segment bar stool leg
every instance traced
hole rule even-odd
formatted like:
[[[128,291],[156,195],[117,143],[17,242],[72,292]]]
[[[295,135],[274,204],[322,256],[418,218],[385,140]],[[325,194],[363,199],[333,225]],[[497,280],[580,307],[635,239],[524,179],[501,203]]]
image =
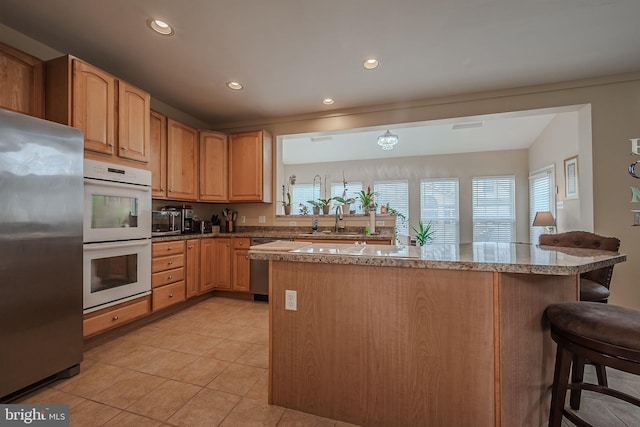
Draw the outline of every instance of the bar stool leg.
[[[582,384],[584,376],[585,359],[574,355],[573,361],[572,372],[572,384]],[[570,405],[572,409],[576,410],[580,410],[581,389],[572,389],[570,393]]]
[[[598,383],[598,385],[606,387],[608,387],[608,384],[606,372],[606,368],[604,365],[596,364],[595,365]]]
[[[562,420],[570,371],[572,363],[572,354],[564,348],[559,342],[557,348],[551,401],[550,414],[548,424],[549,427],[561,427]]]

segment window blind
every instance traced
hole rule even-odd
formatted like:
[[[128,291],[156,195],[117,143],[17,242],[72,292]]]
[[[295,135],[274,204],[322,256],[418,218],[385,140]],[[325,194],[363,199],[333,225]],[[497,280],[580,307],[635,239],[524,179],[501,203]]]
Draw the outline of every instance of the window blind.
[[[409,205],[408,180],[384,180],[374,182],[374,192],[378,194],[374,198],[378,206],[387,205],[405,216],[406,220],[399,218],[396,219],[396,233],[409,235],[408,221],[409,219]]]
[[[433,238],[433,243],[442,243],[457,244],[459,240],[459,182],[458,178],[440,178],[438,179],[422,179],[420,182],[420,219],[425,225],[431,222],[431,226],[434,231]]]
[[[312,213],[312,205],[307,202],[310,200],[315,200],[319,198],[319,186],[316,186],[314,193],[313,184],[311,183],[296,183],[292,188],[292,195],[293,205],[291,210],[292,214],[301,214],[300,204],[308,206],[309,215]]]
[[[515,242],[515,176],[496,176],[492,177],[472,177],[472,204],[473,226],[473,242]]]
[[[529,179],[529,207],[530,242],[536,244],[540,235],[546,232],[545,228],[532,225],[536,212],[543,211],[550,211],[556,219],[555,202],[555,167],[552,165],[530,174]]]

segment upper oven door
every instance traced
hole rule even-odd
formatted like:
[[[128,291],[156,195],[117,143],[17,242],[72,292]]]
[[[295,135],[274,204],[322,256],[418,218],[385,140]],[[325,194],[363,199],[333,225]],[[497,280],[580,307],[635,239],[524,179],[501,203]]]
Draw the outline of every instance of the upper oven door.
[[[97,242],[151,238],[151,187],[84,178],[84,242]]]

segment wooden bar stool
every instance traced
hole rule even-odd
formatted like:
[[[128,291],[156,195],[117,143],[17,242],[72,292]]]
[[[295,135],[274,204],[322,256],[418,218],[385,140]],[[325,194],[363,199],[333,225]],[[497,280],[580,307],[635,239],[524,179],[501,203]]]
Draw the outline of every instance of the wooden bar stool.
[[[584,361],[588,360],[596,364],[635,374],[640,374],[640,311],[596,302],[567,302],[549,305],[544,313],[550,324],[551,336],[557,344],[557,350],[548,427],[560,427],[563,415],[579,427],[593,427],[577,415],[575,411],[579,410],[582,389],[604,394],[620,399],[640,407],[640,399],[604,385],[598,385],[583,382]],[[570,389],[570,408],[565,407],[566,389]],[[570,370],[572,373],[572,382],[568,383]]]

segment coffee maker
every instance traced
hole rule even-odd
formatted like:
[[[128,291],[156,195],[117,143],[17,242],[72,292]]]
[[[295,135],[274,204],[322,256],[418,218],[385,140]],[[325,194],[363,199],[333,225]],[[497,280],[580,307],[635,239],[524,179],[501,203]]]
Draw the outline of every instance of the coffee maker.
[[[195,233],[200,231],[195,228],[194,214],[194,210],[191,208],[183,207],[181,211],[182,211],[182,234],[191,233]]]

